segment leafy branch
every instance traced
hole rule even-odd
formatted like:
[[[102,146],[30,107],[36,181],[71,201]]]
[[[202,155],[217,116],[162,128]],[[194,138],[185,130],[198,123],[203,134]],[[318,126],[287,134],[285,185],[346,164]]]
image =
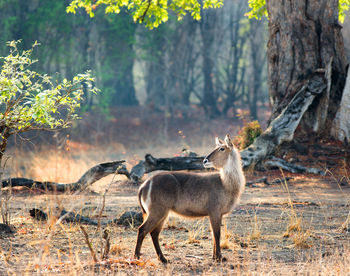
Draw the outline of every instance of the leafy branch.
[[[31,59],[31,55],[35,47],[40,44],[35,43],[30,50],[19,51],[18,47],[19,41],[13,41],[6,43],[10,48],[8,57],[0,57],[1,70],[0,75],[0,162],[6,148],[7,140],[11,135],[24,132],[31,130],[55,130],[69,127],[71,121],[78,118],[77,111],[83,98],[84,86],[92,93],[99,91],[92,85],[94,81],[89,72],[83,74],[79,74],[71,80],[64,79],[60,82],[45,74],[40,74],[34,71],[30,70],[30,66],[38,61]]]
[[[201,20],[201,9],[215,8],[219,8],[223,6],[223,0],[205,0],[201,1],[195,0],[96,0],[98,1],[90,0],[72,0],[66,10],[69,13],[76,13],[77,8],[84,8],[87,13],[92,17],[94,16],[94,12],[99,6],[104,5],[105,7],[105,13],[115,13],[119,14],[122,9],[127,10],[132,15],[134,22],[143,23],[150,29],[158,27],[162,23],[168,21],[169,13],[170,11],[174,12],[180,21],[189,12],[193,18],[197,20]]]

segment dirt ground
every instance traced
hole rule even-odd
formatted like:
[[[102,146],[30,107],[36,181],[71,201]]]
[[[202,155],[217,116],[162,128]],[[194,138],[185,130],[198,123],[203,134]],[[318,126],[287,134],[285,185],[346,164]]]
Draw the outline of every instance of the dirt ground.
[[[52,213],[59,206],[97,219],[103,204],[103,196],[92,189],[81,193],[71,195],[46,193],[41,191],[16,190],[9,202],[12,224],[15,228],[15,234],[0,234],[0,275],[30,275],[34,274],[45,275],[69,274],[76,275],[136,275],[216,275],[235,274],[260,275],[264,274],[275,275],[314,274],[321,275],[350,275],[350,233],[347,228],[348,224],[350,189],[348,179],[339,179],[329,174],[324,177],[309,177],[293,174],[282,175],[278,170],[262,173],[248,173],[246,181],[252,181],[267,175],[269,184],[259,183],[248,185],[237,208],[223,219],[221,245],[226,262],[218,263],[212,260],[212,241],[207,218],[192,220],[171,216],[161,234],[161,245],[164,253],[170,262],[166,267],[157,260],[153,245],[149,236],[144,241],[141,260],[133,260],[133,252],[138,228],[115,225],[108,225],[111,235],[111,248],[108,260],[100,261],[105,242],[96,226],[84,226],[89,236],[90,242],[98,260],[97,264],[92,261],[92,256],[79,225],[63,223],[58,223],[54,215],[50,216],[49,222],[34,221],[29,215],[29,210],[34,207]],[[139,210],[136,196],[138,188],[121,179],[111,184],[106,195],[104,211],[102,217],[103,222],[118,217],[126,210]]]

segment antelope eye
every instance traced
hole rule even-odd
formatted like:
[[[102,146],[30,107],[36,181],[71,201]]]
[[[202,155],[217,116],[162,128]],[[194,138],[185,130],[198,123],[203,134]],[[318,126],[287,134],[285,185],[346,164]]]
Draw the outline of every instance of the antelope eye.
[[[226,149],[223,147],[222,147],[218,150],[223,151]]]

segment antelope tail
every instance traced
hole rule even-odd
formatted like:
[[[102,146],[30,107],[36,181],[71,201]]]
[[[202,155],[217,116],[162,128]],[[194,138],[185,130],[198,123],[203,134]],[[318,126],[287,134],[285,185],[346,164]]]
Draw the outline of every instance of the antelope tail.
[[[138,198],[139,204],[141,207],[143,215],[147,214],[146,213],[146,212],[142,204],[141,197],[144,189],[141,188],[138,193]]]

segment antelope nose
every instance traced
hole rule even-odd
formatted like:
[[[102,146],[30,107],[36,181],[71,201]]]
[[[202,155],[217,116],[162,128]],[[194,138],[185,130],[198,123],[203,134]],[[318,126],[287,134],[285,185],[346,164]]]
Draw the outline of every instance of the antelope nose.
[[[203,161],[203,163],[204,165],[208,163],[209,162],[208,159],[205,158]]]

